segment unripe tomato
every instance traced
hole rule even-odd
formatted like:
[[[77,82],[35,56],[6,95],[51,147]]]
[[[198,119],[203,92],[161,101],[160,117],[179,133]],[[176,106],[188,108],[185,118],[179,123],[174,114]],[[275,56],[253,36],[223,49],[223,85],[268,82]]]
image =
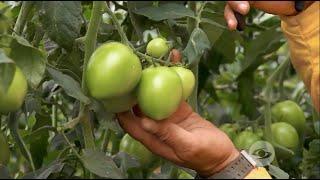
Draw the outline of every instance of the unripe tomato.
[[[276,122],[278,123],[273,123],[271,127],[272,131],[273,140],[280,145],[281,145],[292,150],[294,150],[298,147],[299,143],[299,137],[297,132],[295,128],[291,125],[285,122]]]
[[[16,68],[13,79],[9,87],[5,93],[4,90],[1,86],[0,89],[0,113],[6,113],[18,110],[21,107],[27,92],[27,82],[25,77],[19,67],[16,66]]]
[[[0,133],[0,165],[5,165],[9,162],[10,156],[10,152],[8,144],[3,134],[2,133],[1,131]]]
[[[300,107],[294,102],[289,100],[285,101],[283,101],[276,104],[272,107],[272,115],[273,119],[277,122],[285,122],[290,124],[297,130],[299,134],[302,134],[303,133],[306,126],[306,120],[304,114],[304,113]]]
[[[182,56],[179,50],[175,49],[173,49],[171,50],[170,61],[175,64],[181,62]]]
[[[163,56],[168,53],[169,49],[169,47],[165,39],[161,38],[156,38],[152,40],[148,43],[146,50],[148,55],[155,57],[155,58],[159,58]]]
[[[222,125],[218,128],[221,130],[225,132],[232,141],[234,141],[235,137],[237,136],[237,132],[238,128],[236,124],[226,123]]]
[[[191,94],[194,88],[195,84],[195,77],[192,71],[188,69],[181,67],[172,67],[172,69],[176,71],[181,79],[182,80],[183,92],[183,99],[186,100]]]
[[[141,168],[146,169],[150,169],[154,168],[159,160],[159,158],[150,151],[142,144],[138,141],[133,138],[128,134],[127,134],[121,139],[119,150],[122,152],[124,152],[136,158],[140,162]]]
[[[256,134],[251,131],[242,131],[242,132],[238,134],[234,140],[234,142],[235,146],[239,149],[249,149],[251,145],[252,145],[256,142],[260,140],[261,140],[260,136]]]
[[[97,48],[89,60],[88,65],[86,71],[86,82],[88,89],[90,93],[93,97],[101,100],[106,99],[122,96],[129,93],[135,88],[139,81],[142,71],[142,67],[139,59],[133,52],[130,48],[120,43],[116,42],[109,42],[111,43],[106,43]]]
[[[137,102],[137,98],[134,92],[132,92],[125,95],[119,97],[103,100],[103,103],[105,107],[108,112],[117,113],[127,111],[131,109]]]
[[[153,119],[157,120],[161,120],[167,118],[176,111],[182,101],[183,93],[182,83],[180,78],[178,74],[172,69],[168,67],[156,67],[152,68],[148,68],[143,70],[140,82],[138,86],[138,103],[140,108],[143,113]]]

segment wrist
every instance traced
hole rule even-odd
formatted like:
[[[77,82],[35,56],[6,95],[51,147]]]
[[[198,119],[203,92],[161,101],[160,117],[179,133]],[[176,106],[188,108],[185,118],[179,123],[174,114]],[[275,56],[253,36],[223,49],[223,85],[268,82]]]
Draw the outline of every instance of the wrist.
[[[198,171],[198,174],[202,177],[209,177],[222,170],[238,157],[239,157],[240,153],[235,147],[234,149],[230,155],[226,158],[224,159],[220,162],[211,168],[207,170],[203,171]]]

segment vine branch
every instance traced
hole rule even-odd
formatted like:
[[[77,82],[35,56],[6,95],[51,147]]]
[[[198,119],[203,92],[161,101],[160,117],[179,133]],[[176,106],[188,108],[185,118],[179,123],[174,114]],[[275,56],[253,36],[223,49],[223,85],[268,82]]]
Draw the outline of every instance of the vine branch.
[[[102,16],[103,10],[103,5],[104,3],[100,1],[94,1],[93,3],[93,7],[91,16],[87,32],[85,38],[85,52],[83,68],[82,81],[82,88],[85,94],[89,94],[86,85],[86,80],[85,82],[86,77],[85,70],[87,66],[89,60],[96,47],[96,43],[97,35]],[[94,149],[95,147],[93,132],[93,130],[90,119],[88,107],[82,103],[80,105],[80,111],[79,116],[81,121],[80,121],[83,129],[85,145],[87,149],[88,148]]]
[[[13,30],[13,34],[15,34],[20,35],[26,23],[27,18],[30,11],[33,5],[33,2],[31,1],[23,1],[22,4],[17,20]]]

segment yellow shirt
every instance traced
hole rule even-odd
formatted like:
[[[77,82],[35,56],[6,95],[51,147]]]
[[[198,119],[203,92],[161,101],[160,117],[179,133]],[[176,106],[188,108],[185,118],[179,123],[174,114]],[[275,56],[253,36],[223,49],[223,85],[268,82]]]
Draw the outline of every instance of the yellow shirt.
[[[319,40],[319,16],[320,16],[319,12],[320,6],[319,1],[316,1],[306,9],[302,12],[295,16],[285,16],[281,17],[282,23],[281,22],[282,29],[288,41],[290,49],[291,61],[295,69],[305,84],[312,98],[313,103],[316,110],[320,113],[320,79],[319,68],[320,70],[319,61]],[[264,167],[260,167],[255,169],[248,174],[245,179],[271,179],[271,177],[268,173]]]
[[[281,17],[282,23],[281,22],[282,29],[284,33],[287,38],[290,50],[291,61],[295,69],[305,84],[312,98],[313,103],[316,110],[320,113],[320,88],[319,59],[319,19],[319,12],[320,6],[319,1],[316,1],[306,9],[302,12],[295,16],[285,16]]]

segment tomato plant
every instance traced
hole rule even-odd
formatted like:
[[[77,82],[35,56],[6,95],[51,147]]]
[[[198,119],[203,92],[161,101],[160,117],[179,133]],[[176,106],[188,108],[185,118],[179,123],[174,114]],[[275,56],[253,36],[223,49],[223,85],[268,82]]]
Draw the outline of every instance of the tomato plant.
[[[0,113],[6,113],[18,110],[20,108],[24,101],[27,91],[27,82],[24,75],[23,74],[19,67],[16,67],[16,69],[12,80],[10,84],[8,89],[6,90],[0,85]]]
[[[281,122],[276,123],[272,124],[272,135],[275,140],[275,142],[287,148],[293,149],[294,150],[298,147],[299,143],[299,137],[297,132],[294,127],[287,123]]]
[[[169,46],[167,44],[166,40],[163,38],[155,38],[148,43],[146,51],[148,54],[154,57],[159,58],[167,54],[169,50]]]
[[[260,140],[261,140],[260,136],[251,131],[242,131],[235,137],[234,142],[235,146],[239,149],[249,149],[251,145],[252,145],[256,142]]]
[[[143,70],[140,82],[138,86],[138,103],[143,113],[155,120],[162,120],[169,117],[173,112],[175,112],[182,101],[183,95],[183,89],[181,80],[179,76],[173,69],[166,67],[151,67]]]
[[[234,141],[234,140],[237,136],[237,134],[238,128],[236,124],[224,123],[226,124],[221,125],[219,128],[226,133],[231,140]]]
[[[190,104],[195,112],[225,132],[238,148],[248,149],[254,143],[256,149],[275,149],[263,154],[268,158],[275,157],[273,161],[260,160],[274,178],[319,178],[320,146],[319,114],[313,110],[309,95],[300,78],[290,63],[289,48],[280,29],[281,21],[278,16],[267,14],[252,8],[246,16],[246,26],[243,32],[229,31],[223,18],[225,2],[211,1],[35,1],[1,1],[0,7],[0,179],[26,178],[33,179],[105,178],[109,179],[138,178],[166,179],[194,177],[196,173],[189,169],[179,167],[164,159],[152,161],[155,156],[139,142],[125,134],[118,121],[116,113],[129,111],[133,107],[139,107],[144,114],[157,120],[165,119],[173,113],[184,100]],[[258,140],[268,141],[271,147],[265,148],[262,143],[255,143]],[[293,155],[283,158],[287,154]]]
[[[111,42],[102,45],[93,53],[88,63],[86,71],[86,78],[87,84],[90,94],[94,97],[99,99],[103,99],[114,98],[129,93],[133,90],[139,81],[141,74],[142,68],[139,59],[133,52],[130,48],[120,43],[116,42]]]
[[[301,134],[303,133],[306,126],[306,120],[304,114],[304,113],[302,110],[295,102],[287,100],[288,101],[283,101],[276,104],[272,107],[272,115],[275,121],[278,122],[286,122],[290,124]]]
[[[137,99],[136,94],[134,91],[119,97],[111,98],[103,100],[103,103],[106,109],[106,111],[112,112],[113,113],[117,113],[127,111],[131,109],[137,102]]]
[[[191,94],[194,88],[195,84],[195,78],[193,72],[191,70],[181,67],[172,67],[176,72],[179,76],[181,78],[183,90],[183,99],[185,99],[186,100]]]

